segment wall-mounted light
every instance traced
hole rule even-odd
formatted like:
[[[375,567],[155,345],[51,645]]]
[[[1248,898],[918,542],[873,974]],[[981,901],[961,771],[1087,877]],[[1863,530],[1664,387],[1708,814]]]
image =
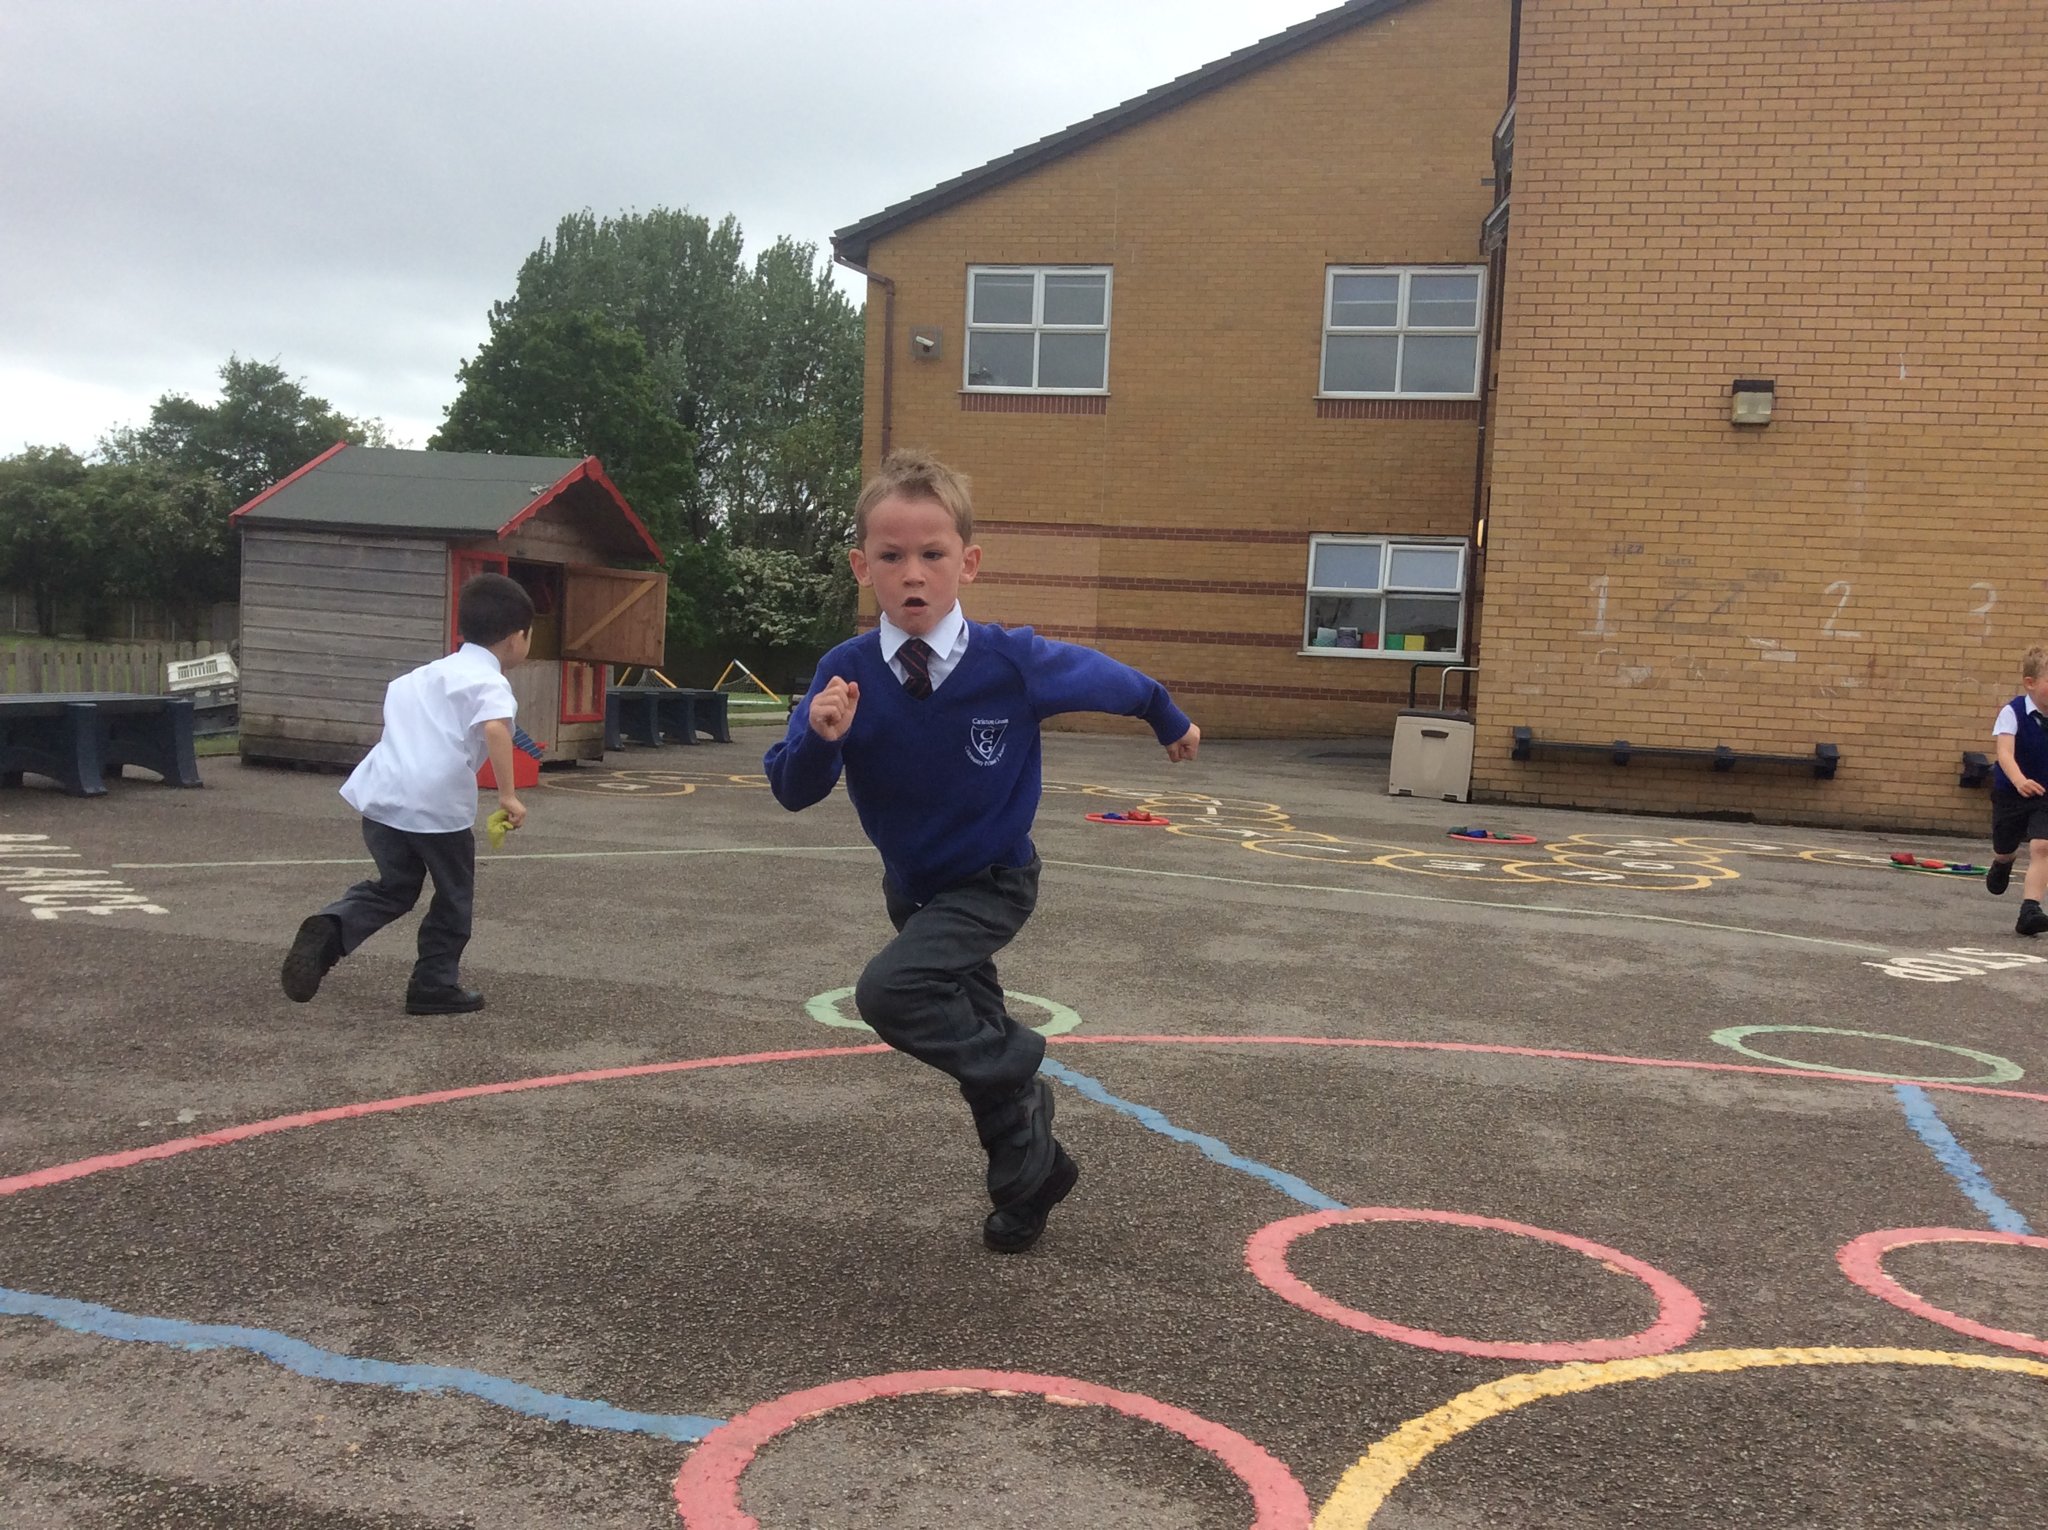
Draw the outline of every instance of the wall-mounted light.
[[[1738,379],[1733,380],[1731,391],[1730,423],[1739,426],[1767,426],[1772,419],[1775,396],[1775,383],[1769,379]]]
[[[930,359],[938,356],[941,350],[942,330],[936,327],[914,327],[909,335],[914,356],[920,359]]]

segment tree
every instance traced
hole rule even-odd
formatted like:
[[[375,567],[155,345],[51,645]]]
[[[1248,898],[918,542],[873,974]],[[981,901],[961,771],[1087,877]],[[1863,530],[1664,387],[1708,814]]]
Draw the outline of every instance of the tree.
[[[861,322],[810,245],[782,238],[747,266],[738,223],[660,209],[601,220],[586,212],[566,218],[520,269],[513,297],[492,307],[492,339],[462,371],[462,389],[433,445],[504,451],[595,451],[638,510],[667,521],[675,634],[731,635],[811,621],[836,636],[850,630],[855,590],[843,556],[859,463],[862,351]],[[769,588],[786,594],[802,584],[804,604],[768,618],[747,585],[768,567],[736,568],[730,558],[745,548],[794,554],[798,565],[778,565]],[[650,392],[680,433],[662,440],[641,414]],[[638,361],[615,338],[622,330],[640,338]],[[671,497],[643,503],[651,475]],[[614,451],[631,454],[631,470],[620,472]]]
[[[816,258],[813,247],[783,238],[760,255],[746,285],[743,333],[750,362],[738,427],[718,494],[736,544],[789,550],[839,565],[851,531],[851,508],[858,489],[863,374],[862,321]]]
[[[74,594],[94,576],[92,549],[82,533],[81,495],[88,467],[72,450],[62,447],[34,448],[0,461],[0,584],[28,592],[33,602],[39,634],[50,638],[57,635],[59,601]]]
[[[254,362],[231,356],[220,369],[221,395],[216,404],[201,404],[182,394],[164,394],[152,408],[148,425],[115,429],[99,443],[99,458],[121,466],[154,463],[174,466],[191,473],[211,473],[223,485],[232,507],[246,502],[339,441],[376,446],[390,444],[382,421],[348,418],[286,374],[276,362]]]
[[[537,312],[493,318],[491,339],[459,372],[462,389],[429,445],[436,449],[547,456],[599,456],[609,476],[662,542],[675,535],[682,522],[682,505],[691,488],[691,441],[673,415],[638,334],[585,309],[563,313]]]
[[[163,602],[196,634],[198,610],[212,603],[236,598],[237,581],[229,519],[234,504],[218,477],[161,463],[90,465],[79,493],[80,530],[84,543],[92,549],[98,576],[88,610],[115,599]]]

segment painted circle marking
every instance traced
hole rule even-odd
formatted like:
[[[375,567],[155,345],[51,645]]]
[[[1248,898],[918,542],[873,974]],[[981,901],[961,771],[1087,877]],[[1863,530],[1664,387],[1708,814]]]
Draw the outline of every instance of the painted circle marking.
[[[1838,1262],[1850,1281],[1883,1300],[1927,1320],[1980,1340],[2048,1357],[2048,1340],[2034,1334],[1986,1325],[1935,1306],[1906,1288],[1881,1268],[1883,1256],[1896,1248],[1925,1243],[1974,1243],[2048,1250],[2048,1238],[1989,1230],[1930,1227],[1890,1229],[1867,1233],[1851,1240],[1838,1251]]]
[[[1632,1358],[1664,1352],[1687,1342],[1702,1324],[1705,1312],[1699,1298],[1677,1279],[1627,1254],[1575,1236],[1505,1220],[1448,1211],[1389,1207],[1369,1207],[1315,1212],[1271,1223],[1255,1232],[1247,1244],[1245,1260],[1254,1276],[1282,1299],[1345,1327],[1419,1347],[1482,1358],[1554,1361],[1584,1361]],[[1364,1222],[1426,1222],[1506,1232],[1571,1249],[1618,1273],[1631,1275],[1650,1289],[1658,1304],[1658,1318],[1648,1329],[1618,1338],[1555,1342],[1473,1340],[1398,1324],[1343,1305],[1318,1293],[1292,1273],[1286,1262],[1288,1247],[1301,1235],[1326,1227]]]
[[[839,1006],[855,994],[853,986],[825,991],[805,1002],[805,1011],[813,1020],[830,1027],[874,1033],[865,1022],[845,1014]],[[1049,1017],[1045,1023],[1031,1028],[1042,1036],[1058,1036],[1074,1031],[1082,1022],[1081,1016],[1071,1008],[1046,998],[1005,990],[1005,1001],[1016,1001],[1045,1010]]]
[[[1663,1379],[1675,1375],[1728,1373],[1763,1367],[1846,1365],[1915,1365],[2022,1374],[2048,1381],[2048,1363],[2012,1357],[1911,1349],[1822,1347],[1696,1351],[1611,1361],[1596,1365],[1569,1364],[1539,1372],[1511,1375],[1472,1389],[1386,1435],[1347,1470],[1316,1516],[1312,1530],[1364,1530],[1392,1492],[1433,1450],[1490,1419],[1530,1403],[1630,1381]]]
[[[1248,1489],[1256,1512],[1251,1530],[1306,1530],[1311,1520],[1307,1495],[1286,1465],[1255,1443],[1223,1425],[1140,1394],[1119,1391],[1080,1380],[1008,1371],[980,1370],[910,1371],[836,1382],[785,1395],[740,1414],[708,1435],[693,1451],[675,1480],[674,1497],[686,1530],[759,1530],[759,1522],[740,1505],[739,1479],[762,1445],[811,1417],[868,1400],[924,1394],[1014,1396],[1036,1396],[1060,1406],[1100,1406],[1166,1428],[1222,1461]]]
[[[1997,1084],[2016,1081],[2024,1076],[2024,1070],[2008,1059],[1964,1047],[1889,1034],[1837,1028],[1796,1025],[1749,1025],[1723,1028],[1712,1033],[1709,1040],[1749,1057],[1791,1068],[1886,1081],[1917,1083]],[[1828,1064],[1804,1062],[1762,1052],[1745,1045],[1743,1039],[1754,1034],[1793,1033],[1846,1036],[1897,1043],[1949,1052],[1984,1065],[1990,1071],[1972,1076],[1914,1075],[1848,1068]]]

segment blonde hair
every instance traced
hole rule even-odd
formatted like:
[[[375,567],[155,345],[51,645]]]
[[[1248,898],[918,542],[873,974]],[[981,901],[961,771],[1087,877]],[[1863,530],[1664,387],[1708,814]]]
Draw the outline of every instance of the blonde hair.
[[[884,500],[893,496],[934,501],[948,511],[964,544],[973,542],[973,513],[968,478],[943,464],[927,452],[914,449],[899,449],[888,454],[875,474],[863,485],[854,509],[854,545],[865,545],[871,509]]]
[[[2036,645],[2027,651],[2023,658],[2022,672],[2025,679],[2031,681],[2039,679],[2044,672],[2048,672],[2048,646]]]

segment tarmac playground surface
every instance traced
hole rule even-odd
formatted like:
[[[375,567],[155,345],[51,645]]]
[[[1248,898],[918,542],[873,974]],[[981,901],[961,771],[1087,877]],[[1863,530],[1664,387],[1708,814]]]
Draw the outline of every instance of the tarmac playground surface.
[[[1048,1030],[1060,1132],[1083,1175],[1036,1250],[1006,1259],[980,1247],[980,1159],[951,1084],[849,1027],[845,993],[886,934],[877,869],[843,794],[798,816],[776,806],[757,772],[767,729],[728,744],[640,751],[542,778],[526,829],[479,859],[478,926],[465,971],[490,1008],[452,1020],[403,1015],[411,920],[346,959],[309,1006],[283,1000],[276,967],[298,921],[368,869],[338,778],[204,762],[204,791],[132,778],[91,802],[32,787],[0,794],[0,1527],[574,1527],[1130,1530],[1560,1526],[2029,1526],[2048,1508],[2048,944],[2012,934],[2019,889],[1994,901],[1976,878],[1893,869],[1892,850],[1982,864],[1984,843],[1387,799],[1383,762],[1342,743],[1213,743],[1178,769],[1141,738],[1049,735],[1040,910],[1000,963],[1007,989]],[[1171,828],[1095,825],[1085,814],[1145,807]],[[1475,824],[1534,844],[1453,840]]]

